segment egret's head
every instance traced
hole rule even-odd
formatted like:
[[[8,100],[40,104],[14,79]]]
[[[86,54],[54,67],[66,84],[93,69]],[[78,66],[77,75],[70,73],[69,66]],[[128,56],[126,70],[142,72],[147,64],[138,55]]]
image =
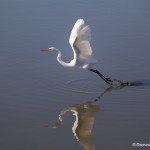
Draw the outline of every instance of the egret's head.
[[[40,51],[52,51],[56,49],[55,47],[52,47],[48,48],[44,48]]]

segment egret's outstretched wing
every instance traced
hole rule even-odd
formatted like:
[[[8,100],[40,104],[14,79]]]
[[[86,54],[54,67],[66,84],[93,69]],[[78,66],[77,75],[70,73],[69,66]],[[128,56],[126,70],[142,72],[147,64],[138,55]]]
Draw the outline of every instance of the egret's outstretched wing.
[[[73,27],[72,32],[71,30],[71,34],[69,40],[70,45],[73,46],[74,43],[77,37],[79,32],[84,25],[84,20],[82,19],[78,19]]]
[[[70,44],[75,52],[77,59],[81,60],[85,60],[89,58],[92,54],[92,49],[90,45],[91,33],[91,31],[90,26],[86,25],[84,25],[84,21],[83,19],[79,19],[75,24],[71,33],[70,40]]]

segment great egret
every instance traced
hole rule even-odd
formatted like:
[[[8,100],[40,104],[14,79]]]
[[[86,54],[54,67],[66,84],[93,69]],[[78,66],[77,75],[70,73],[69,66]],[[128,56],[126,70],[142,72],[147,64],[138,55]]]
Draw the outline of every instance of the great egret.
[[[113,81],[109,78],[107,78],[103,75],[97,70],[90,68],[97,62],[92,56],[92,49],[90,44],[91,34],[91,30],[89,25],[85,25],[83,19],[78,19],[75,24],[71,32],[71,33],[70,37],[69,42],[72,48],[74,56],[73,61],[72,59],[69,63],[63,62],[61,58],[61,54],[60,50],[59,50],[54,47],[46,48],[42,49],[42,51],[50,51],[54,50],[58,53],[57,58],[58,61],[62,66],[71,68],[76,67],[86,69],[90,71],[94,72],[100,76],[107,84],[112,84]]]

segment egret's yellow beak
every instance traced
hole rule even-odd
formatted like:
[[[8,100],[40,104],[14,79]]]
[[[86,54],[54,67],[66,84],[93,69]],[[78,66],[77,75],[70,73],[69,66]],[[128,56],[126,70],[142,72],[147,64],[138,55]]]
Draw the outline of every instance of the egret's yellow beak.
[[[52,49],[48,48],[45,48],[41,49],[41,51],[50,51]]]

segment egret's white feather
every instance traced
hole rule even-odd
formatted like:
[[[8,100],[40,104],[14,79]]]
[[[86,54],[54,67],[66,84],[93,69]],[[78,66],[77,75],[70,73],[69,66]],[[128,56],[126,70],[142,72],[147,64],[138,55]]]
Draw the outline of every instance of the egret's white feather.
[[[91,34],[90,27],[88,26],[84,26],[79,32],[77,37],[73,45],[73,49],[75,50],[77,57],[77,59],[81,60],[85,60],[89,58],[92,54],[92,49],[90,45]]]
[[[74,60],[76,60],[76,65],[78,65],[80,67],[85,68],[83,69],[89,68],[94,65],[97,61],[92,57],[92,49],[90,44],[91,36],[91,30],[89,25],[85,25],[83,19],[78,19],[75,24],[72,30],[69,41],[74,53]]]
[[[71,30],[71,34],[69,40],[70,45],[73,46],[74,43],[78,35],[78,33],[80,30],[84,25],[84,20],[82,19],[78,19],[73,27],[72,32]]]
[[[83,41],[83,40],[90,41],[91,39],[91,29],[89,25],[84,25],[79,32],[77,37],[79,41],[80,40]]]

